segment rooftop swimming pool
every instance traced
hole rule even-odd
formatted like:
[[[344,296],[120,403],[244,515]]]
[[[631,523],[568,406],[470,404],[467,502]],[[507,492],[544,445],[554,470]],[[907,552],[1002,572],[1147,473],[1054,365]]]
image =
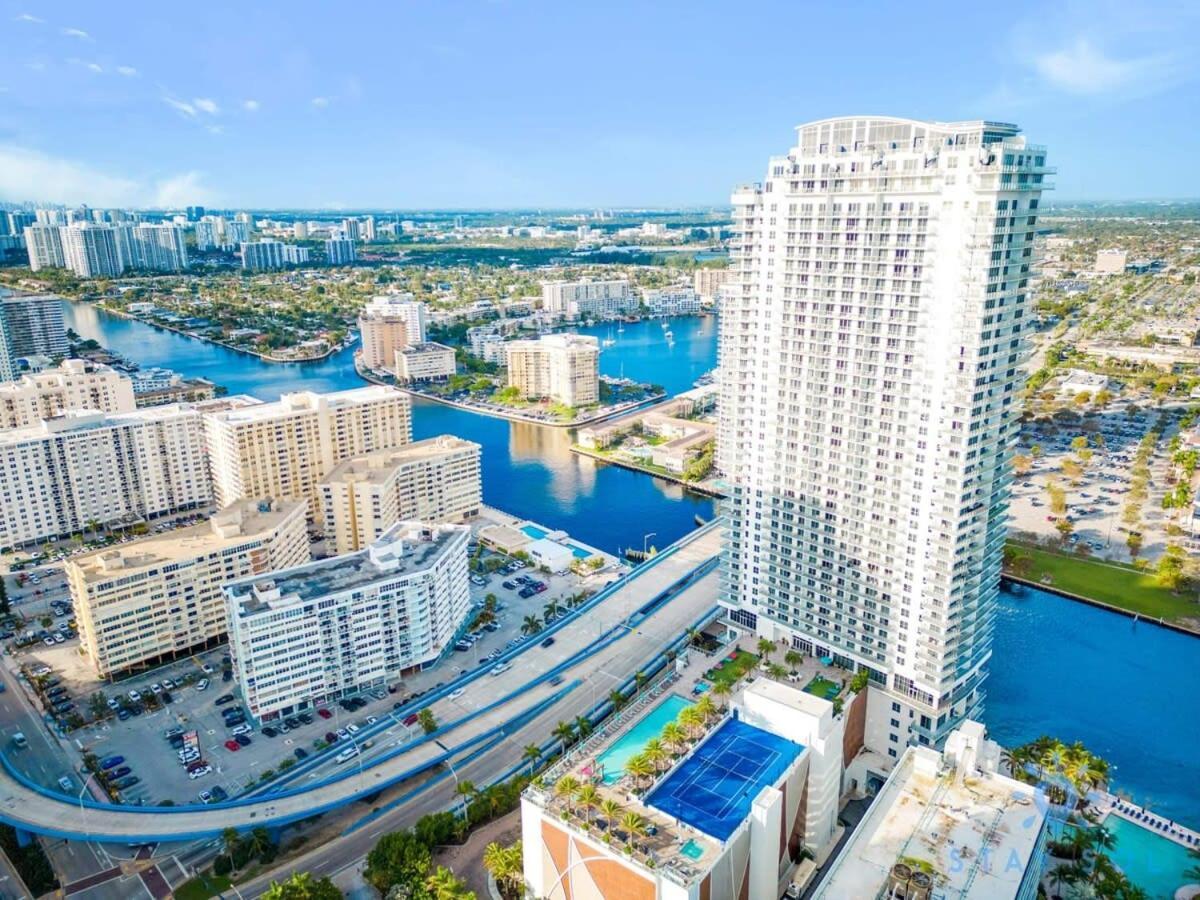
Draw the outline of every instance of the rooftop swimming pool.
[[[524,525],[519,529],[533,540],[539,540],[546,537],[549,532],[537,526],[530,524]]]
[[[646,803],[718,840],[724,841],[746,820],[753,800],[765,786],[774,784],[803,751],[803,746],[735,719],[730,719],[714,732],[646,797]]]
[[[592,551],[584,548],[577,544],[569,540],[560,540],[558,542],[569,548],[576,559],[586,559],[594,555]],[[546,537],[550,533],[542,528],[532,524],[525,524],[520,527],[521,531],[533,540],[540,540]]]
[[[640,753],[649,741],[659,736],[664,726],[675,720],[681,710],[691,705],[689,701],[678,695],[671,694],[649,712],[627,732],[615,741],[602,753],[597,757],[597,764],[602,768],[604,784],[614,784],[624,773],[624,767],[628,760]]]
[[[1196,864],[1185,847],[1165,837],[1117,815],[1109,815],[1102,824],[1115,839],[1115,846],[1109,853],[1110,858],[1133,883],[1145,890],[1152,900],[1173,900],[1176,889],[1194,880],[1185,877],[1184,872]]]

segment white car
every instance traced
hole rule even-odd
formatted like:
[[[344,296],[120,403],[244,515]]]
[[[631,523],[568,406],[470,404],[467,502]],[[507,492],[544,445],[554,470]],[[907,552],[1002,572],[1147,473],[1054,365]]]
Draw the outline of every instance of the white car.
[[[247,723],[243,723],[230,730],[231,735],[236,736],[249,734],[253,732],[253,728]]]
[[[175,688],[174,682],[169,679],[164,679],[161,684],[164,690],[171,690]]]
[[[120,705],[119,701],[114,698],[110,698],[107,702],[108,708],[115,710],[119,709]]]
[[[207,765],[206,765],[190,771],[188,773],[189,778],[193,780],[204,776],[212,772],[212,767]]]
[[[448,699],[455,700],[461,697],[465,694],[465,689],[459,688],[452,692],[448,695]]]
[[[335,761],[338,764],[342,763],[358,755],[359,751],[357,747],[350,747],[340,753],[336,756]]]
[[[346,726],[346,730],[352,735],[356,735],[360,730],[358,726],[352,723]]]
[[[365,719],[364,724],[368,726],[375,724],[379,720],[374,716],[369,716]]]
[[[336,730],[336,734],[339,740],[348,740],[350,737],[350,732],[344,728]]]
[[[196,688],[197,691],[203,691],[207,689],[209,685],[209,679],[203,678],[197,683]]]
[[[130,690],[127,695],[132,702],[139,702],[141,699],[141,695],[139,691],[135,690]]]
[[[151,686],[152,693],[156,695],[161,694],[163,687],[158,683],[153,683]]]
[[[209,675],[213,674],[215,670],[212,665],[206,663],[201,667],[205,674]]]

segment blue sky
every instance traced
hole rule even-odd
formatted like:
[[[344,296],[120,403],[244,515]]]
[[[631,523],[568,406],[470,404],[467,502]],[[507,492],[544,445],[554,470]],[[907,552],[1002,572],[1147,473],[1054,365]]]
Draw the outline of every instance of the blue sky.
[[[0,198],[115,205],[462,207],[724,204],[734,183],[762,178],[769,155],[786,152],[800,122],[835,115],[870,113],[941,119],[991,118],[1019,123],[1034,142],[1050,145],[1060,200],[1200,197],[1200,3],[842,3],[506,2],[316,2],[100,3],[0,0]]]

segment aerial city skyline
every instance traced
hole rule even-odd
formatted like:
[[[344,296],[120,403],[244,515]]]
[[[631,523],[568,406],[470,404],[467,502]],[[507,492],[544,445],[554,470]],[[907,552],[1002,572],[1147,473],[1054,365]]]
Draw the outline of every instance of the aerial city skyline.
[[[1200,181],[1194,173],[1197,10],[1171,3],[905,11],[890,8],[557,6],[499,2],[368,8],[145,9],[135,16],[0,2],[0,299],[0,895],[110,900],[180,897],[622,900],[1172,900],[1200,895],[1200,691],[1200,400]]]

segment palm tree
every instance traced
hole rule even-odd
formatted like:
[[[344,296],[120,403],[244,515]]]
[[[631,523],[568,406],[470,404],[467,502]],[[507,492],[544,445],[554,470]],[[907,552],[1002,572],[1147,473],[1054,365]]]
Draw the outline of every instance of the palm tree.
[[[586,737],[594,729],[591,721],[587,716],[581,715],[576,717],[573,724],[580,738]]]
[[[686,632],[688,646],[695,646],[699,638],[699,631],[694,627],[689,627]]]
[[[593,784],[584,784],[579,789],[576,795],[576,799],[580,807],[584,810],[586,820],[590,825],[590,812],[598,806],[601,800],[598,790]]]
[[[661,736],[662,741],[668,746],[681,750],[687,742],[687,735],[677,722],[670,722],[665,725],[662,731]]]
[[[566,747],[574,740],[575,734],[573,724],[563,721],[559,721],[551,734],[562,742],[562,748],[565,753]]]
[[[569,775],[564,775],[554,784],[554,792],[560,798],[565,800],[569,811],[573,810],[573,799],[580,786],[579,780],[573,776]]]
[[[610,702],[614,711],[620,711],[627,704],[627,700],[624,694],[618,689],[613,689],[608,696]]]
[[[1061,896],[1063,887],[1076,884],[1079,880],[1077,871],[1075,867],[1071,865],[1057,865],[1050,873],[1050,881],[1057,895]]]
[[[677,718],[678,722],[685,731],[691,734],[694,728],[698,733],[702,729],[704,724],[702,717],[694,705],[682,709]]]
[[[455,787],[455,793],[463,799],[463,816],[466,817],[468,812],[468,808],[472,800],[478,792],[472,781],[464,780],[457,783]]]
[[[769,661],[771,653],[777,649],[774,642],[766,638],[761,638],[757,644],[757,651],[764,661]]]
[[[708,696],[702,696],[697,702],[694,707],[699,715],[706,720],[715,715],[717,711],[714,703]]]
[[[268,829],[260,826],[251,830],[249,837],[249,848],[252,856],[260,858],[269,853],[273,846]]]
[[[547,622],[557,617],[562,610],[562,607],[557,599],[552,599],[546,603],[543,609],[543,616]]]
[[[779,680],[786,678],[789,673],[787,668],[785,666],[777,664],[771,664],[767,670],[767,674],[772,678]]]
[[[635,672],[635,685],[637,690],[641,690],[645,685],[648,679],[645,673],[641,671]]]
[[[643,752],[636,755],[628,760],[625,765],[625,772],[633,778],[636,787],[642,779],[652,779],[657,770],[655,766]]]
[[[504,847],[494,842],[487,845],[483,855],[483,861],[485,866],[498,883],[512,890],[523,876],[522,849],[522,842],[518,840],[515,844],[509,847]]]
[[[795,650],[794,649],[786,651],[784,658],[784,662],[791,667],[792,672],[795,672],[797,666],[803,662],[803,655]]]
[[[623,807],[616,801],[610,798],[606,798],[600,802],[598,809],[600,813],[606,821],[606,827],[610,829],[623,813]]]
[[[241,843],[241,839],[238,831],[234,828],[230,827],[223,830],[220,837],[224,854],[232,860],[240,847]]]
[[[643,836],[646,831],[646,823],[643,817],[639,814],[635,812],[627,812],[621,817],[620,824],[621,830],[625,832],[627,836],[627,841],[626,845],[628,849],[632,850],[635,838]]]
[[[715,682],[710,692],[719,698],[723,701],[727,699],[732,693],[732,685],[727,681],[723,679]]]
[[[660,738],[655,738],[648,741],[642,751],[645,755],[647,759],[654,767],[655,771],[658,771],[660,763],[668,761],[668,755]]]
[[[542,756],[542,750],[537,744],[529,744],[524,747],[522,754],[523,759],[529,762],[531,773]]]
[[[439,866],[435,872],[428,876],[427,886],[434,900],[466,900],[475,896],[449,869]]]
[[[542,622],[534,615],[527,615],[524,620],[521,629],[522,633],[526,635],[533,635],[540,631],[542,627]]]

